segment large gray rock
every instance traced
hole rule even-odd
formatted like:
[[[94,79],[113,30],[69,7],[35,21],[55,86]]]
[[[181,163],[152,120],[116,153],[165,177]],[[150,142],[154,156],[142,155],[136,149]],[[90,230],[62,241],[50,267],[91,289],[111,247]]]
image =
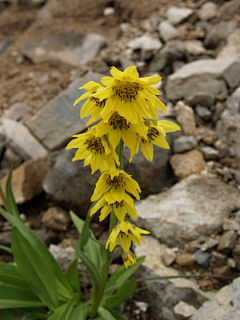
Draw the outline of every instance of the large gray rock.
[[[43,188],[48,195],[56,202],[62,204],[70,209],[74,210],[78,214],[84,218],[91,203],[90,199],[99,176],[98,174],[91,175],[91,170],[89,166],[83,167],[83,161],[71,162],[76,150],[63,150],[61,154],[59,155],[55,164],[50,170],[46,176],[43,182]]]
[[[35,63],[46,61],[55,60],[64,62],[70,64],[74,66],[80,66],[95,58],[98,54],[101,49],[105,46],[106,42],[105,37],[99,34],[87,34],[79,33],[72,31],[68,31],[61,33],[57,34],[43,37],[43,38],[35,40],[22,48],[22,54],[29,58],[29,59]]]
[[[30,132],[26,126],[21,123],[11,119],[2,119],[0,123],[0,133],[4,136],[8,143],[14,151],[22,157],[22,159],[26,160],[37,157],[44,158],[47,156],[48,152],[44,147]]]
[[[239,193],[236,189],[225,184],[217,179],[206,178],[196,175],[192,175],[187,178],[179,182],[167,191],[157,195],[153,195],[142,201],[136,204],[139,218],[138,223],[140,226],[150,231],[157,238],[162,242],[171,246],[182,245],[203,235],[209,235],[220,231],[224,219],[232,212],[240,207],[240,200]]]
[[[240,29],[236,29],[228,38],[226,46],[224,46],[218,55],[218,58],[225,58],[230,57],[235,58],[240,60]]]
[[[219,139],[226,143],[235,153],[238,165],[240,166],[240,143],[239,145],[240,137],[240,85],[228,99],[226,105],[226,110],[222,114],[220,119],[217,124],[217,132]]]
[[[69,87],[54,98],[34,116],[26,122],[27,127],[48,150],[53,150],[60,147],[70,140],[71,136],[85,130],[88,118],[80,119],[79,114],[79,110],[86,100],[81,101],[73,108],[72,106],[76,99],[86,91],[83,89],[79,90],[77,89],[90,80],[100,82],[101,78],[101,74],[89,72],[83,78],[78,78],[71,83]]]
[[[229,285],[222,288],[216,295],[215,299],[212,301],[206,301],[202,306],[191,318],[191,320],[201,320],[205,319],[212,320],[240,320],[240,278],[237,278]]]
[[[167,81],[166,88],[166,92],[168,100],[178,100],[190,94],[193,96],[201,94],[215,96],[220,99],[226,98],[227,94],[227,90],[226,83],[231,88],[235,87],[239,84],[240,78],[240,61],[232,58],[220,59],[213,60],[209,59],[205,59],[194,61],[185,65],[170,76]]]

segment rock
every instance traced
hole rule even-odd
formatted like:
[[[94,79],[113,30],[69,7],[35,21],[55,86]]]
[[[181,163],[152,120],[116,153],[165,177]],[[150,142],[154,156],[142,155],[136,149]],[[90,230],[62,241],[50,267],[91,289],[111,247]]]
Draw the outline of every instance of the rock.
[[[223,230],[234,230],[236,231],[240,230],[240,224],[236,221],[231,219],[225,218],[223,221]]]
[[[179,179],[183,179],[192,174],[200,174],[205,167],[206,164],[201,152],[197,150],[192,150],[182,154],[176,154],[170,157],[170,163],[174,172],[174,173]]]
[[[11,119],[2,119],[0,123],[0,132],[6,139],[11,148],[25,160],[27,160],[30,158],[35,158],[37,157],[44,158],[47,156],[48,152],[30,132],[26,126],[21,123]]]
[[[45,0],[18,0],[19,3],[25,5],[26,5],[30,7],[37,7],[45,3],[47,1]]]
[[[176,253],[171,249],[167,247],[164,250],[163,248],[163,252],[162,259],[163,261],[166,266],[169,266],[175,261],[176,257]]]
[[[124,170],[133,177],[139,184],[142,190],[141,194],[141,198],[144,198],[149,195],[160,191],[174,180],[172,174],[171,169],[169,165],[169,161],[171,153],[171,151],[166,149],[162,149],[154,145],[154,153],[153,162],[150,162],[145,159],[140,150],[139,150],[138,154],[134,156],[132,161],[133,162],[129,163],[129,150],[126,148],[124,148],[123,155],[123,160]],[[167,140],[171,148],[173,138],[179,133],[167,133]]]
[[[224,287],[216,294],[216,298],[212,301],[206,301],[200,308],[189,320],[201,320],[205,319],[212,320],[238,320],[240,315],[240,278],[236,278],[230,285]]]
[[[10,38],[2,42],[0,42],[0,54],[4,52],[14,41],[14,39]]]
[[[52,244],[49,246],[49,250],[64,272],[65,274],[66,272],[68,267],[75,254],[75,250],[70,246],[64,248],[62,245],[63,244],[57,245]],[[88,271],[87,270],[86,266],[80,261],[78,261],[78,273],[81,286],[81,290],[83,288],[87,288],[92,285],[91,284],[91,278]]]
[[[180,266],[187,267],[192,266],[195,262],[195,257],[190,253],[186,253],[184,254],[177,254],[176,257],[176,263],[180,265]]]
[[[181,136],[177,138],[176,138],[173,143],[173,152],[175,153],[179,153],[183,152],[188,151],[196,147],[197,145],[197,140],[192,136]]]
[[[141,51],[141,55],[143,60],[146,60],[152,57],[154,53],[159,50],[162,46],[162,44],[160,40],[156,39],[146,35],[144,35],[142,36],[129,41],[127,44],[127,47],[133,49],[133,50],[137,50],[140,49]]]
[[[159,26],[158,29],[160,33],[161,38],[165,41],[164,42],[180,37],[180,33],[177,28],[174,27],[169,21],[165,20],[166,21],[162,21]]]
[[[166,11],[166,15],[168,20],[171,24],[176,25],[188,19],[194,12],[194,10],[190,8],[181,8],[172,6]]]
[[[79,110],[86,100],[80,101],[73,109],[72,106],[76,99],[86,91],[84,89],[78,90],[79,87],[83,86],[86,82],[91,81],[101,82],[101,74],[89,72],[83,78],[78,78],[70,84],[68,88],[63,91],[53,99],[36,114],[26,122],[26,125],[38,140],[49,150],[54,150],[62,146],[70,140],[71,136],[87,129],[86,125],[88,121],[88,117],[80,120],[79,115]]]
[[[174,307],[174,313],[178,318],[180,315],[181,319],[188,319],[188,318],[196,313],[197,309],[191,305],[188,304],[188,303],[181,301],[176,305]]]
[[[229,87],[234,88],[239,84],[240,78],[240,61],[231,58],[226,59],[218,59],[214,60],[208,59],[203,59],[191,62],[185,65],[174,73],[169,76],[166,85],[166,95],[168,99],[173,101],[181,99],[185,97],[191,93],[192,96],[199,93],[207,95],[214,95],[217,99],[221,99],[227,97],[227,89],[225,81]]]
[[[217,239],[213,238],[208,238],[205,243],[204,242],[201,246],[201,251],[208,251],[206,250],[211,249],[217,246],[219,242]]]
[[[17,168],[13,170],[12,175],[12,189],[15,200],[17,204],[21,204],[31,200],[37,195],[43,192],[42,186],[42,182],[47,173],[49,169],[45,160],[38,158],[27,161]],[[2,185],[5,186],[7,178],[7,176],[1,180]],[[0,204],[2,205],[1,199]]]
[[[222,5],[219,11],[219,14],[223,20],[228,20],[232,19],[234,15],[236,15],[240,14],[240,4],[238,0],[231,0],[233,1],[228,1]]]
[[[2,117],[2,119],[10,119],[18,121],[22,119],[29,111],[29,106],[22,102],[15,102],[10,108],[5,111]]]
[[[212,263],[215,265],[221,266],[226,265],[227,261],[227,256],[217,251],[212,251]]]
[[[204,157],[204,158],[206,161],[215,160],[219,159],[220,154],[219,151],[212,147],[208,146],[203,146],[205,147],[201,147],[200,149]]]
[[[222,114],[220,119],[217,124],[216,131],[217,129],[217,134],[219,138],[223,142],[227,144],[227,146],[234,149],[238,166],[240,166],[240,143],[239,145],[240,137],[240,107],[239,109],[240,101],[240,85],[227,100],[226,108]]]
[[[91,203],[90,198],[92,194],[99,176],[99,174],[91,175],[91,170],[89,166],[83,167],[83,161],[71,162],[76,150],[63,150],[58,157],[54,165],[50,170],[46,176],[43,182],[43,188],[46,193],[56,202],[62,204],[66,207],[78,213],[81,217],[85,217]]]
[[[10,148],[7,148],[4,153],[1,160],[1,169],[7,168],[9,170],[12,165],[15,168],[19,166],[23,161],[23,159]]]
[[[189,136],[195,136],[196,130],[196,125],[194,117],[194,113],[191,107],[188,106],[181,101],[179,101],[176,106],[175,108],[177,116],[176,117],[177,121],[179,124],[181,128],[183,134]]]
[[[232,272],[231,268],[227,265],[223,265],[225,266],[215,267],[213,269],[213,274],[214,274],[221,277],[230,277],[232,276]],[[222,281],[226,281],[226,279],[222,279]]]
[[[222,48],[217,57],[220,58],[225,58],[230,57],[238,59],[240,59],[240,29],[236,29],[233,33],[231,33],[227,40],[227,44]]]
[[[2,231],[1,229],[0,236],[0,244],[6,246],[11,247],[12,239],[12,231]]]
[[[227,40],[229,35],[236,29],[238,24],[236,20],[232,20],[230,21],[221,21],[218,23],[212,26],[207,33],[204,42],[205,47],[212,49],[214,49],[225,43]]]
[[[99,34],[87,34],[79,33],[72,31],[66,31],[58,34],[46,36],[40,39],[35,40],[22,48],[21,53],[35,63],[54,60],[63,62],[75,66],[80,66],[85,64],[96,57],[100,51],[105,45],[106,41],[105,37]]]
[[[156,195],[152,195],[146,199],[135,204],[137,209],[139,218],[138,221],[139,227],[149,230],[154,237],[158,238],[161,242],[173,247],[179,245],[183,245],[202,236],[218,233],[221,229],[224,218],[228,216],[231,212],[240,208],[240,200],[238,191],[234,188],[225,184],[218,179],[207,178],[196,175],[192,175],[187,178],[177,183],[167,191]]]
[[[215,96],[214,95],[206,94],[199,93],[199,94],[196,93],[193,97],[192,95],[186,96],[186,103],[192,107],[192,106],[201,105],[206,107],[210,107],[214,104],[215,100]]]
[[[186,55],[187,54],[196,56],[207,53],[206,50],[203,45],[201,41],[195,40],[186,40],[187,41],[184,41]]]
[[[208,268],[210,265],[211,257],[211,253],[207,252],[203,252],[202,250],[197,250],[193,255],[197,263],[205,268]]]
[[[236,263],[236,266],[239,271],[240,269],[240,243],[237,243],[232,251],[233,257]]]
[[[56,206],[48,208],[43,214],[42,219],[42,221],[43,225],[47,228],[60,231],[65,231],[69,225],[71,221],[71,220],[68,213],[60,207]]]
[[[212,2],[208,2],[204,3],[199,11],[199,16],[200,20],[201,20],[205,21],[210,20],[216,17],[217,16],[217,12],[218,8],[216,4]]]
[[[211,120],[212,114],[210,110],[206,107],[201,106],[197,106],[195,110],[196,110],[197,115],[205,121],[207,121]]]
[[[104,7],[103,14],[105,17],[113,15],[115,13],[115,9],[112,7],[106,7],[105,9]]]
[[[224,232],[222,236],[220,237],[219,244],[217,248],[217,250],[223,252],[223,253],[227,253],[234,248],[235,244],[236,244],[237,236],[236,232],[234,230],[231,230]]]

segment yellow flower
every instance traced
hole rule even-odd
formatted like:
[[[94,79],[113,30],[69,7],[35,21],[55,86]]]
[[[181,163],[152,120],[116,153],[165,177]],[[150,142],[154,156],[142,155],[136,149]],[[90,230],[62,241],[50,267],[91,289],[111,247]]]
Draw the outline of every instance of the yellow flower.
[[[130,251],[126,253],[127,252],[122,251],[122,257],[125,267],[128,268],[130,266],[134,265],[136,263],[136,259],[134,254],[130,249]]]
[[[75,156],[72,161],[80,160],[84,159],[84,166],[90,165],[92,170],[92,174],[99,169],[103,171],[108,169],[112,175],[116,170],[115,161],[117,165],[120,165],[118,155],[112,147],[107,140],[105,136],[100,138],[96,136],[96,130],[89,130],[88,132],[76,135],[74,135],[75,139],[74,139],[67,145],[66,149],[77,148],[79,149],[76,152]]]
[[[150,232],[139,228],[137,227],[133,224],[128,221],[123,221],[121,222],[115,226],[110,235],[108,239],[106,244],[106,248],[110,247],[109,248],[110,251],[113,251],[116,246],[120,240],[120,243],[122,248],[125,252],[129,252],[130,247],[132,241],[138,245],[140,246],[140,240],[145,241],[141,234],[149,234]]]
[[[135,125],[127,122],[127,120],[116,112],[114,112],[109,119],[106,124],[102,119],[96,126],[96,135],[98,136],[107,135],[109,141],[114,149],[116,148],[120,141],[122,139],[129,149],[131,153],[131,156],[129,162],[131,162],[134,151],[136,147],[137,139],[136,133],[143,136],[147,139],[146,132],[143,128],[144,124],[139,122],[139,124]]]
[[[96,201],[103,196],[108,203],[121,202],[125,195],[125,190],[133,195],[137,200],[141,200],[139,194],[141,190],[138,183],[128,174],[122,170],[116,170],[114,177],[107,171],[103,172],[96,184],[96,187],[90,201]]]
[[[157,109],[160,109],[165,112],[166,110],[165,105],[155,96],[160,94],[159,90],[151,86],[160,82],[161,77],[155,76],[139,78],[139,74],[135,66],[130,66],[122,72],[113,66],[110,71],[112,77],[107,76],[102,78],[101,82],[106,87],[91,95],[101,101],[106,100],[105,106],[101,113],[103,119],[106,123],[114,112],[118,112],[119,115],[123,117],[129,122],[133,124],[138,124],[139,120],[139,116],[146,119],[157,119]]]
[[[100,199],[97,203],[91,210],[90,214],[91,216],[94,214],[101,208],[101,213],[99,218],[100,222],[105,219],[108,215],[113,210],[115,214],[119,221],[123,221],[127,212],[133,219],[137,219],[137,212],[135,206],[134,208],[133,200],[130,196],[125,193],[124,192],[124,196],[123,196],[121,201],[114,201],[108,202],[106,196]]]
[[[73,106],[74,106],[79,102],[84,99],[88,98],[88,99],[82,106],[80,110],[80,115],[81,119],[86,117],[90,115],[91,113],[91,117],[87,124],[89,124],[96,120],[100,117],[100,114],[104,107],[106,102],[106,99],[101,100],[101,101],[97,98],[90,96],[93,94],[97,92],[102,88],[104,87],[100,84],[94,81],[90,81],[83,86],[78,89],[84,89],[89,91],[87,92],[82,95],[75,101]]]
[[[179,130],[181,130],[179,126],[174,123],[170,121],[165,120],[162,120],[158,121],[151,121],[146,124],[147,128],[147,140],[143,137],[138,136],[138,141],[136,146],[135,155],[138,151],[139,145],[141,145],[141,150],[143,154],[148,161],[152,161],[153,159],[153,144],[165,149],[170,149],[168,142],[167,142],[165,137],[167,132],[173,132]]]

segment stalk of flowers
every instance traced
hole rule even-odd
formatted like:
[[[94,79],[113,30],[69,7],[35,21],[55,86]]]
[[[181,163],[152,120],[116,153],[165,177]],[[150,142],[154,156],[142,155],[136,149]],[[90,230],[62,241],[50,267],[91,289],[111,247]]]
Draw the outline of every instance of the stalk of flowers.
[[[153,144],[165,149],[170,149],[166,139],[166,133],[181,130],[176,124],[165,120],[158,120],[158,109],[165,111],[165,105],[156,97],[161,93],[151,85],[159,84],[161,77],[155,76],[140,78],[136,66],[130,66],[122,72],[114,67],[110,68],[112,77],[103,77],[100,85],[92,80],[81,88],[88,90],[73,104],[75,105],[83,99],[87,98],[81,109],[81,119],[90,115],[89,124],[100,118],[99,122],[85,133],[74,136],[73,140],[68,144],[67,149],[78,148],[72,161],[84,159],[84,166],[90,165],[93,173],[100,169],[101,175],[96,185],[91,201],[98,201],[91,211],[91,216],[100,210],[100,222],[110,214],[110,232],[106,247],[111,253],[119,242],[123,252],[122,256],[126,268],[136,262],[135,256],[130,249],[132,242],[140,246],[140,240],[144,241],[142,235],[150,232],[139,228],[129,221],[130,217],[137,220],[137,214],[133,198],[140,200],[140,188],[137,182],[123,170],[122,161],[122,150],[124,142],[130,151],[129,163],[140,147],[143,154],[148,161],[153,161]]]

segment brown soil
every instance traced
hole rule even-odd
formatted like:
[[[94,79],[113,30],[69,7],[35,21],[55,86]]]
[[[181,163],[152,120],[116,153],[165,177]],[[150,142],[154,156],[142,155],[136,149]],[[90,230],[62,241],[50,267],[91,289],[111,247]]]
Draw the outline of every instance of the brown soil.
[[[105,36],[109,44],[119,37],[119,30],[120,23],[129,21],[135,25],[139,25],[144,19],[148,18],[154,13],[162,12],[171,4],[180,4],[178,0],[147,0],[117,0],[113,1],[107,0],[70,0],[48,0],[45,6],[37,8],[31,8],[18,4],[18,0],[13,0],[10,5],[0,11],[0,42],[13,37],[14,43],[0,55],[0,115],[15,102],[26,102],[31,108],[30,116],[38,110],[67,86],[72,80],[87,71],[86,69],[76,68],[63,63],[53,62],[49,62],[38,64],[34,64],[21,55],[21,48],[32,41],[41,37],[60,32],[69,30],[87,33],[94,32],[99,33]],[[115,7],[115,14],[104,18],[103,13],[104,8],[110,6]],[[52,17],[39,20],[39,14],[46,18],[46,9],[47,7]],[[48,81],[40,81],[43,75]],[[189,5],[188,1],[183,1],[183,5]]]

